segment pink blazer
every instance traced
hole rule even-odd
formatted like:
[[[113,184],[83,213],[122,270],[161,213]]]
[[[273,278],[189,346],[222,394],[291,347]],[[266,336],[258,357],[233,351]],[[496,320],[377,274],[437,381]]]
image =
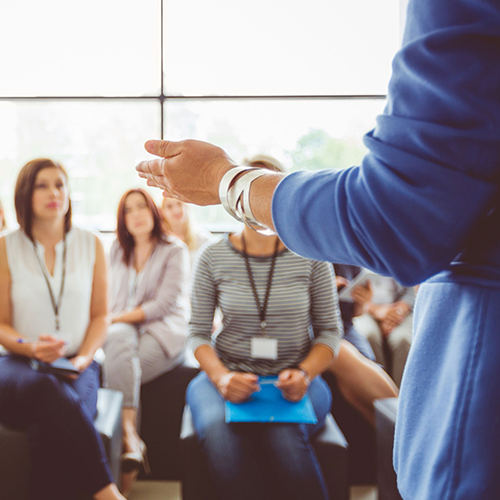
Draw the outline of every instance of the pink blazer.
[[[180,354],[185,347],[188,330],[189,312],[188,284],[189,276],[189,253],[185,244],[177,239],[172,238],[165,242],[158,243],[142,271],[142,275],[132,307],[141,306],[147,319],[138,325],[139,334],[146,331],[153,336],[162,347],[167,356],[173,358]],[[116,239],[110,251],[110,309],[112,313],[120,313],[126,309],[130,290],[130,274],[134,268],[123,263],[123,250]]]

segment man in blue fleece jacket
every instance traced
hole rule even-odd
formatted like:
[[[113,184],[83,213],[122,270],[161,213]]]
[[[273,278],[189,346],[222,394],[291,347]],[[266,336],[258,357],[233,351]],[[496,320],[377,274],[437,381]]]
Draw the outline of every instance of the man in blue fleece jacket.
[[[249,201],[256,219],[275,230],[291,250],[310,258],[363,266],[410,286],[421,283],[416,304],[413,344],[402,383],[395,443],[395,464],[400,492],[405,500],[497,499],[500,489],[500,60],[500,0],[410,0],[403,47],[394,60],[387,107],[364,142],[370,150],[360,166],[341,171],[298,172],[288,175],[269,173],[253,181]],[[150,141],[145,148],[163,158],[140,164],[137,168],[150,184],[159,186],[170,196],[201,205],[219,203],[218,188],[222,176],[236,164],[221,150],[207,143]]]

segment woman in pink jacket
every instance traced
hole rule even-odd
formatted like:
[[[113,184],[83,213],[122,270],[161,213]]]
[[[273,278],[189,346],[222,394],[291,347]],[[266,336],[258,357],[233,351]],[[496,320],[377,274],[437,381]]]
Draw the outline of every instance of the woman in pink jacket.
[[[151,196],[143,189],[131,189],[122,196],[118,209],[117,236],[110,253],[110,296],[111,324],[105,346],[106,360],[104,364],[107,386],[120,391],[124,394],[123,425],[122,487],[125,492],[130,489],[142,465],[145,464],[145,446],[138,434],[136,424],[141,384],[148,382],[179,365],[183,360],[187,332],[188,316],[187,284],[189,269],[189,255],[186,247],[180,240],[168,237],[162,228],[162,218]]]

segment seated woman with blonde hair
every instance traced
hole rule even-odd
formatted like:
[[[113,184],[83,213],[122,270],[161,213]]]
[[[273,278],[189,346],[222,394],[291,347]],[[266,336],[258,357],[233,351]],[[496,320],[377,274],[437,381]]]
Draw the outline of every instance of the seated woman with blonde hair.
[[[174,235],[186,244],[189,250],[190,262],[190,266],[192,269],[199,250],[208,242],[214,239],[211,233],[205,229],[194,224],[193,219],[189,212],[190,207],[181,201],[173,198],[166,197],[162,199],[161,209],[167,233]]]
[[[114,483],[100,437],[94,427],[100,370],[93,358],[95,351],[103,344],[107,326],[107,276],[104,250],[98,238],[90,232],[72,226],[67,174],[61,165],[48,159],[37,159],[26,164],[19,173],[15,190],[15,207],[20,228],[0,238],[0,343],[6,351],[0,358],[0,422],[5,425],[26,430],[30,446],[31,468],[31,499],[69,500],[76,497],[79,490],[100,500],[124,500]],[[65,356],[80,373],[77,377],[58,376],[35,370],[32,366],[33,362],[51,363]]]

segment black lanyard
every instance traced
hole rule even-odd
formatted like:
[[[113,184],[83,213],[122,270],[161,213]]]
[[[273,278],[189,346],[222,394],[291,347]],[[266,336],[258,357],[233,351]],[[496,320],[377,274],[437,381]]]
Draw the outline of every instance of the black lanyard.
[[[250,265],[245,242],[244,236],[242,233],[243,254],[245,261],[248,275],[259,314],[261,323],[260,324],[263,331],[266,327],[266,317],[267,309],[271,288],[272,280],[274,272],[275,264],[278,252],[279,242],[278,237],[276,240],[273,256],[269,273],[266,292],[263,305],[261,306],[253,276]]]
[[[33,243],[36,256],[46,282],[49,292],[53,309],[55,316],[55,327],[58,332],[60,327],[59,314],[64,289],[66,269],[66,252],[67,248],[66,239],[66,234],[64,234],[63,241],[63,266],[61,282],[60,290],[57,303],[55,300],[54,294],[51,286],[50,281],[44,266],[39,256],[35,243]]]

